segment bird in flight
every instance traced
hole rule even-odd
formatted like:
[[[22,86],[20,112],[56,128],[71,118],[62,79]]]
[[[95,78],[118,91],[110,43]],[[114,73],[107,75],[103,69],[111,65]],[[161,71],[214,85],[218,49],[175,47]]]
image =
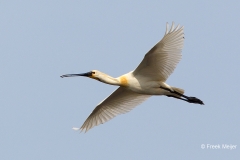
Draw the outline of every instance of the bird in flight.
[[[179,88],[168,85],[166,82],[167,79],[174,70],[181,58],[181,52],[183,47],[184,41],[184,26],[180,27],[179,24],[175,29],[174,22],[169,30],[168,22],[166,26],[166,31],[164,36],[144,57],[142,61],[135,70],[129,72],[119,77],[114,78],[104,73],[97,70],[93,70],[89,72],[80,74],[66,74],[61,76],[62,78],[67,77],[83,76],[91,78],[107,84],[120,86],[113,93],[97,105],[96,107],[85,121],[81,127],[82,128],[72,128],[75,130],[87,131],[95,126],[102,124],[110,120],[119,114],[123,114],[128,112],[151,96],[154,95],[163,95],[171,97],[185,101],[191,103],[199,104],[203,105],[204,103],[199,99],[195,97],[191,97],[184,95],[184,90]]]

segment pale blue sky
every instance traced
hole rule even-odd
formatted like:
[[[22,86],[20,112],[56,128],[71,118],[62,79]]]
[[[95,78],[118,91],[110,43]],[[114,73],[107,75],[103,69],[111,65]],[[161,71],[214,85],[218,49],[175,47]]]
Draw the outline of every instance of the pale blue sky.
[[[1,100],[0,117],[1,124],[0,131],[0,155],[2,160],[54,160],[72,160],[76,159],[93,160],[99,159],[130,160],[135,159],[139,160],[180,159],[240,159],[240,97],[240,77],[239,73],[240,47],[240,9],[240,1],[209,1],[205,0],[197,1],[97,1],[93,2],[73,1],[41,1],[0,1],[0,82],[1,86],[0,93]],[[61,79],[60,75],[68,73],[81,73],[96,69],[116,77],[134,69],[142,59],[145,53],[163,37],[166,23],[171,21],[185,26],[185,41],[182,59],[166,83],[170,85],[185,89],[186,95],[195,96],[204,101],[204,106],[190,103],[162,96],[152,97],[129,113],[117,117],[103,125],[95,127],[85,134],[71,130],[73,126],[80,127],[84,121],[99,102],[109,95],[116,87],[100,83],[90,79],[81,77]],[[238,145],[236,150],[217,149],[219,150],[201,149],[201,144],[229,144]]]

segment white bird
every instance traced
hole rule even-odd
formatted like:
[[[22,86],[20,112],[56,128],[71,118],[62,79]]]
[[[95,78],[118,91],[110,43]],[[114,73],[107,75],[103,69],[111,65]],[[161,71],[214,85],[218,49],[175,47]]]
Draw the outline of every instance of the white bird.
[[[116,116],[128,112],[151,96],[154,95],[163,95],[175,98],[186,101],[190,103],[204,104],[201,100],[195,97],[189,97],[184,95],[184,90],[179,88],[173,87],[169,85],[165,82],[170,75],[174,70],[181,58],[181,52],[183,47],[184,39],[184,35],[183,26],[179,28],[179,24],[175,29],[173,23],[169,31],[168,22],[166,26],[166,31],[164,36],[145,56],[142,61],[139,65],[135,70],[116,78],[110,76],[97,70],[93,70],[89,72],[81,74],[69,74],[63,75],[60,77],[86,76],[107,84],[121,86],[114,91],[111,95],[101,102],[95,108],[80,128],[72,128],[75,130],[81,130],[86,132],[93,127],[106,122],[110,120]]]

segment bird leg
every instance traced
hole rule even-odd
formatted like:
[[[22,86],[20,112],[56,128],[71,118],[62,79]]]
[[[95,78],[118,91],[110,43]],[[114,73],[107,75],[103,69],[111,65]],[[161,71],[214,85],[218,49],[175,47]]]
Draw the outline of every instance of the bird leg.
[[[179,97],[178,97],[171,95],[165,95],[168,97],[172,97],[178,99],[183,100],[187,102],[189,101],[183,98]]]
[[[189,97],[180,93],[176,91],[173,91],[168,88],[167,88],[160,86],[160,88],[161,88],[175,94],[179,95],[180,97],[176,97],[171,95],[167,95],[168,97],[172,97],[186,101],[190,103],[195,103],[203,105],[205,104],[199,99],[195,97]],[[180,98],[183,97],[185,97],[183,98]],[[184,98],[186,98],[185,100]]]

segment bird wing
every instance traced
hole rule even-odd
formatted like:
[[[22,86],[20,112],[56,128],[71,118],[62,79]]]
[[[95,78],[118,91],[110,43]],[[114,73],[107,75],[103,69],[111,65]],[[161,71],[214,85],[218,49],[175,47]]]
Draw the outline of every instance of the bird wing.
[[[160,41],[147,53],[142,61],[139,65],[133,72],[134,75],[141,75],[147,77],[149,77],[154,80],[165,81],[166,81],[169,76],[174,70],[181,58],[181,51],[183,47],[184,41],[184,30],[183,32],[184,27],[179,28],[179,24],[175,29],[174,26],[174,22],[172,25],[170,31],[168,27],[168,22],[166,26],[166,31],[164,36],[161,41]]]
[[[123,87],[119,87],[118,89],[114,91],[111,95],[101,102],[92,112],[81,127],[82,128],[74,128],[72,129],[76,130],[80,129],[81,131],[85,130],[85,132],[86,132],[93,127],[106,122],[110,120],[116,116],[120,114],[123,114],[128,112],[141,103],[147,99],[151,95],[144,95],[133,92]]]

